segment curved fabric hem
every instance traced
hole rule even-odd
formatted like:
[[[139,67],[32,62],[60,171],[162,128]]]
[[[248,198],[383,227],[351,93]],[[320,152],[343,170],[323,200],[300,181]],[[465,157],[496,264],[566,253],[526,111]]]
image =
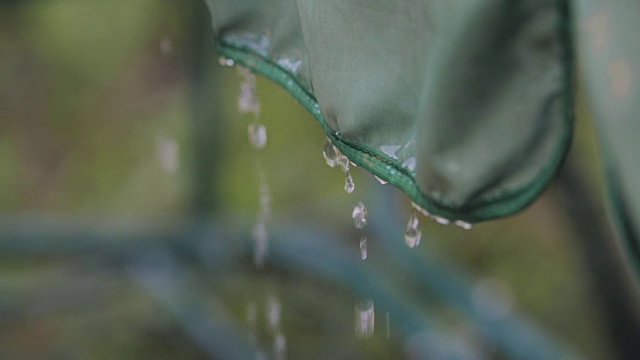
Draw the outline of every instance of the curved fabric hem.
[[[433,215],[454,221],[459,220],[472,223],[508,216],[522,210],[535,200],[546,187],[562,165],[572,139],[573,111],[573,71],[572,66],[573,52],[569,42],[570,30],[567,5],[562,7],[561,33],[567,53],[565,57],[565,128],[556,151],[539,175],[530,183],[518,189],[510,190],[495,194],[459,208],[452,208],[426,196],[420,189],[410,171],[386,155],[366,146],[353,143],[329,127],[322,114],[317,99],[296,78],[270,59],[265,57],[246,47],[239,46],[220,40],[217,45],[219,54],[264,76],[278,84],[293,96],[318,122],[326,134],[340,151],[358,166],[387,181],[404,192],[418,205]]]

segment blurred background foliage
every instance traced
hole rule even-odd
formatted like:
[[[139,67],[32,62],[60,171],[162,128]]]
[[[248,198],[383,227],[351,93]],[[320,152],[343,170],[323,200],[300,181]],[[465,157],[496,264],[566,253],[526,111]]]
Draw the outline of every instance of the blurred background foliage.
[[[258,76],[258,92],[262,107],[261,118],[268,128],[268,146],[258,153],[247,144],[248,117],[237,113],[236,104],[241,78],[233,69],[218,68],[205,6],[196,0],[44,0],[3,2],[0,6],[0,244],[0,359],[41,359],[242,358],[256,344],[258,353],[274,359],[278,333],[286,337],[287,358],[422,358],[414,343],[438,348],[437,336],[425,340],[400,330],[404,320],[390,308],[376,307],[376,330],[372,338],[360,339],[354,333],[354,306],[369,298],[347,281],[317,273],[305,264],[325,259],[314,248],[347,255],[347,263],[376,270],[369,277],[395,290],[390,296],[409,302],[437,333],[441,332],[458,358],[511,358],[514,354],[505,350],[451,300],[416,285],[417,270],[383,246],[381,229],[394,220],[400,230],[389,239],[403,246],[402,229],[410,211],[409,200],[393,188],[380,185],[365,171],[354,169],[355,193],[345,194],[343,173],[327,167],[322,157],[323,131],[286,92]],[[637,325],[637,315],[623,312],[636,307],[634,282],[627,277],[624,260],[606,220],[603,174],[594,132],[584,105],[578,100],[576,134],[567,165],[575,176],[561,175],[561,179],[527,210],[510,218],[476,225],[470,232],[423,219],[423,243],[409,255],[463,275],[467,286],[460,296],[476,299],[488,288],[508,314],[526,315],[524,322],[564,348],[588,358],[623,358],[634,352],[629,339],[614,330]],[[249,233],[259,207],[257,165],[266,171],[273,204],[272,236],[285,249],[294,249],[303,263],[294,266],[269,259],[266,269],[256,270],[242,244],[251,244]],[[369,258],[360,261],[358,245],[362,232],[354,230],[351,209],[359,200],[370,206],[371,224],[364,232],[369,238]],[[276,334],[266,320],[272,303],[280,304],[281,327]],[[196,320],[208,316],[226,331],[210,331]],[[237,332],[238,345],[225,352],[219,342]],[[216,250],[212,261],[197,262],[203,245]],[[597,242],[604,245],[594,253],[584,249]],[[456,288],[442,277],[440,289]],[[205,223],[211,231],[187,230]],[[584,189],[578,198],[565,187]],[[146,229],[127,239],[130,229]],[[168,229],[188,229],[175,235]],[[385,332],[388,311],[390,336]]]

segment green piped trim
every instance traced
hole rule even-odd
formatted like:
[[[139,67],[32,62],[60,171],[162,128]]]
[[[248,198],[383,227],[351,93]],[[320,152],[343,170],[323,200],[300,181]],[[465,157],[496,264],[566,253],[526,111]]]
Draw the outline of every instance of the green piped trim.
[[[235,61],[235,62],[265,76],[285,89],[316,119],[326,134],[337,148],[354,163],[403,191],[418,205],[430,213],[453,221],[460,220],[471,223],[508,216],[521,210],[530,204],[543,191],[562,164],[571,142],[573,123],[573,51],[570,40],[571,29],[567,1],[558,1],[562,19],[559,26],[566,53],[565,60],[565,128],[559,145],[552,159],[543,169],[536,179],[520,189],[505,191],[472,203],[460,208],[452,208],[426,196],[419,188],[411,172],[393,159],[382,153],[369,147],[351,142],[329,127],[321,112],[320,107],[315,97],[292,75],[273,61],[249,48],[235,45],[220,38],[217,45],[219,54]]]

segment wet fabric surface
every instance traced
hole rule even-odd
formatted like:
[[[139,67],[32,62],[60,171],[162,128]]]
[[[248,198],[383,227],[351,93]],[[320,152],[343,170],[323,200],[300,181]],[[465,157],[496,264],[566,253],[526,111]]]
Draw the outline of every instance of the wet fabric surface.
[[[637,237],[640,231],[640,125],[638,119],[640,112],[640,47],[637,32],[640,15],[640,3],[636,1],[613,0],[609,1],[581,0],[573,5],[576,21],[576,35],[580,59],[588,102],[598,129],[601,142],[604,149],[614,209],[622,229],[628,240],[628,249],[635,255],[637,268],[640,272],[640,244]]]
[[[411,0],[400,2],[381,0],[207,0],[212,16],[213,28],[220,54],[277,82],[311,112],[331,140],[350,160],[404,191],[416,203],[431,213],[448,219],[474,222],[509,215],[525,207],[543,190],[561,163],[569,144],[572,124],[571,56],[566,5],[565,1],[451,0]]]

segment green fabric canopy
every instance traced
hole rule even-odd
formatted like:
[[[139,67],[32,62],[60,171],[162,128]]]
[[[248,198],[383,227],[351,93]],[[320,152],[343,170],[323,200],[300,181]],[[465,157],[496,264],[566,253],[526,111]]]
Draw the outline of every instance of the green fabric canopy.
[[[573,106],[573,43],[577,48],[587,94],[606,155],[612,203],[633,258],[640,261],[640,139],[640,122],[636,121],[640,108],[640,47],[636,44],[640,2],[629,0],[395,0],[206,0],[211,12],[214,34],[220,54],[273,80],[295,97],[317,120],[334,145],[353,162],[404,191],[419,206],[444,219],[474,222],[510,215],[524,208],[539,195],[559,168],[571,141]]]
[[[473,222],[509,215],[523,208],[542,191],[562,161],[571,137],[571,70],[566,2],[550,0],[523,1],[501,0],[406,0],[401,2],[384,0],[208,0],[219,53],[281,85],[309,110],[338,149],[353,162],[401,189],[417,204],[432,214],[451,220]]]
[[[638,119],[640,112],[640,43],[638,36],[638,22],[640,18],[640,2],[627,0],[580,0],[574,2],[573,10],[576,20],[576,35],[583,77],[590,106],[599,131],[599,136],[604,148],[614,209],[618,221],[627,241],[628,249],[635,260],[636,270],[640,270],[640,244],[638,236],[640,229],[640,123]]]

